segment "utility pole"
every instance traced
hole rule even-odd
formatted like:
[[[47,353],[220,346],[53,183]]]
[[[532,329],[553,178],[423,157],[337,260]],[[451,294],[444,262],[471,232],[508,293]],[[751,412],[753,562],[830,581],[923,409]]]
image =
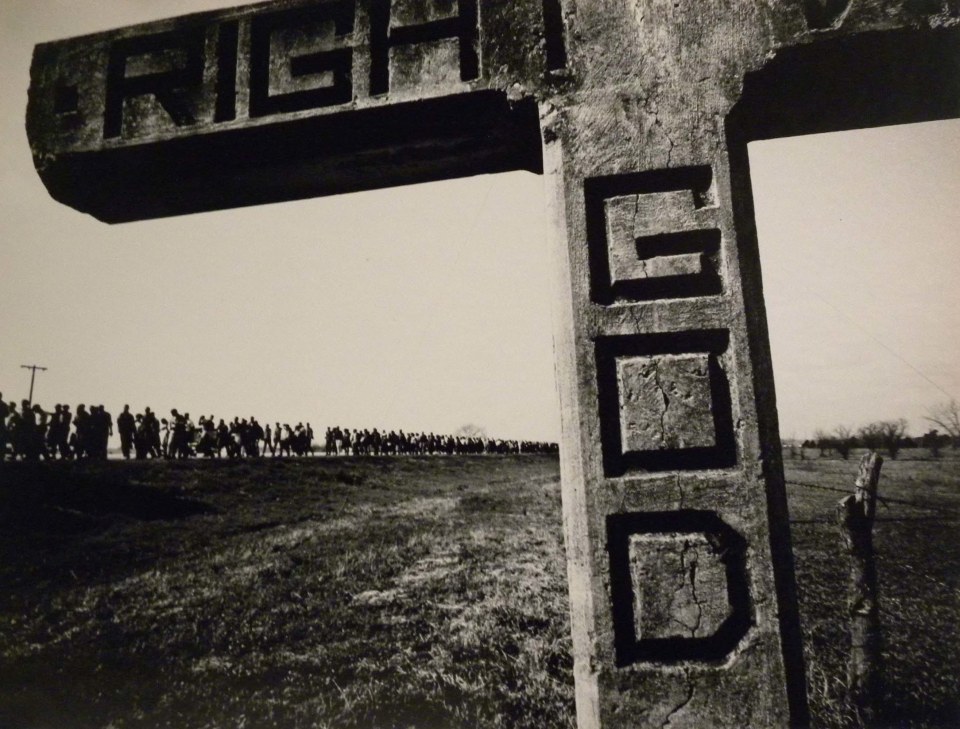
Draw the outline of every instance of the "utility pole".
[[[44,371],[48,368],[35,365],[21,365],[21,368],[27,369],[31,369],[31,377],[30,390],[28,400],[29,403],[32,407],[32,398],[33,394],[34,386],[35,375],[37,370]]]

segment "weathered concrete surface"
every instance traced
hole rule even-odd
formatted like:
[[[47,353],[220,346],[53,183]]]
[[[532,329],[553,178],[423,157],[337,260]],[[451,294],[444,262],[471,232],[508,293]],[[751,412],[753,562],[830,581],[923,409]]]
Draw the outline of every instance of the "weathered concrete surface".
[[[566,241],[567,269],[559,279],[573,291],[573,304],[564,308],[575,351],[561,370],[562,387],[577,404],[567,406],[565,476],[584,485],[567,485],[567,532],[572,586],[590,584],[590,597],[573,611],[580,723],[584,726],[775,726],[807,721],[774,396],[746,159],[746,142],[767,136],[960,115],[957,75],[960,48],[953,9],[904,3],[853,2],[828,30],[811,29],[802,2],[679,4],[642,0],[567,4],[568,55],[573,83],[541,104],[546,170],[563,192],[554,197],[556,235]],[[677,584],[676,557],[630,554],[611,533],[611,518],[664,524],[626,541],[680,539],[667,522],[691,511],[709,513],[748,543],[741,567],[731,565],[725,582],[707,578],[691,604],[694,582]],[[692,439],[671,458],[650,457],[657,444],[658,388],[641,385],[643,368],[673,356],[688,361],[708,352],[722,386],[690,390],[696,414],[673,428]],[[718,606],[733,582],[746,585],[745,622],[708,648],[698,647],[695,637],[670,634],[664,614],[685,625],[695,605]],[[705,448],[712,433],[733,432],[733,448]],[[730,336],[726,346],[709,347],[700,333],[720,330]],[[645,628],[667,643],[645,643],[632,634]],[[652,282],[650,259],[665,256]],[[643,458],[630,458],[632,448],[647,449]],[[726,391],[730,408],[715,406]],[[936,90],[922,100],[917,89]]]
[[[716,633],[731,612],[726,593],[725,568],[716,550],[703,535],[666,533],[657,535],[631,535],[629,544],[631,572],[634,589],[633,610],[637,640],[662,639],[705,638]]]
[[[38,170],[55,198],[112,222],[230,207],[507,169],[541,170],[540,138],[534,97],[552,77],[547,49],[564,45],[561,35],[548,33],[543,0],[503,3],[492,0],[329,0],[284,0],[218,12],[206,13],[38,46],[34,56],[27,127]],[[93,187],[76,183],[87,178],[99,180]]]
[[[620,407],[621,443],[625,452],[715,446],[716,442],[709,377],[708,354],[690,354],[686,355],[666,355],[659,357],[630,357],[618,359],[617,366]]]
[[[547,177],[558,297],[556,337],[563,424],[564,504],[579,726],[782,726],[807,722],[805,691],[773,385],[746,152],[752,139],[960,116],[960,9],[954,0],[771,0],[763,3],[656,0],[360,0],[282,1],[39,46],[33,64],[28,129],[38,169],[53,196],[107,220],[127,220],[508,169],[542,170]]]
[[[676,276],[695,276],[703,274],[708,263],[703,258],[712,245],[710,232],[715,231],[716,206],[697,205],[691,189],[661,193],[617,196],[604,200],[611,271],[611,283],[615,285],[640,279]]]

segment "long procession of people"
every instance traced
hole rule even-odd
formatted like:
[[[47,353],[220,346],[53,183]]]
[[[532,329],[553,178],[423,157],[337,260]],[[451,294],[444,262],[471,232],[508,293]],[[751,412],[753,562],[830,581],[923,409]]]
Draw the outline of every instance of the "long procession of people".
[[[496,439],[486,437],[372,429],[327,428],[323,450],[314,448],[314,430],[309,423],[263,425],[254,417],[216,420],[213,415],[192,419],[189,413],[171,409],[169,417],[159,417],[147,406],[142,413],[132,413],[128,404],[115,419],[102,405],[78,405],[74,413],[67,404],[57,404],[52,412],[24,399],[18,409],[15,402],[5,403],[0,393],[0,460],[107,459],[110,439],[116,432],[120,441],[120,453],[124,459],[184,459],[194,457],[220,458],[309,456],[319,452],[327,456],[508,454],[513,453],[555,453],[559,449],[555,443]]]
[[[336,427],[326,429],[324,451],[328,455],[463,455],[527,453],[554,453],[558,451],[558,444],[539,441],[494,439],[479,435],[441,435],[419,432],[406,433],[402,430],[385,432],[375,428],[361,430]]]

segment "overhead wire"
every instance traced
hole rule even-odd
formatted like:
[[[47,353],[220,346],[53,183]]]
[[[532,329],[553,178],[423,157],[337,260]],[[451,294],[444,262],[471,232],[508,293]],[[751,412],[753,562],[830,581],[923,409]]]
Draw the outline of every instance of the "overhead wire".
[[[818,291],[801,282],[800,287],[831,308],[868,338],[887,352],[912,370],[920,377],[929,384],[951,399],[956,399],[956,395],[952,394],[898,352],[888,345],[870,330],[844,312],[841,308],[834,304]]]

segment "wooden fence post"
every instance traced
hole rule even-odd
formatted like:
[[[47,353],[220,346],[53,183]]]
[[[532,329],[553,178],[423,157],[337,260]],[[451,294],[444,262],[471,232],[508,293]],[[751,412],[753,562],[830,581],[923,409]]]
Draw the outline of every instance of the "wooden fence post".
[[[850,559],[850,591],[848,609],[850,621],[851,651],[848,664],[848,688],[849,696],[864,724],[870,726],[876,722],[878,705],[882,689],[881,644],[876,567],[872,536],[880,471],[884,459],[875,452],[870,452],[861,459],[854,494],[843,498],[838,505],[837,512],[840,528]]]

